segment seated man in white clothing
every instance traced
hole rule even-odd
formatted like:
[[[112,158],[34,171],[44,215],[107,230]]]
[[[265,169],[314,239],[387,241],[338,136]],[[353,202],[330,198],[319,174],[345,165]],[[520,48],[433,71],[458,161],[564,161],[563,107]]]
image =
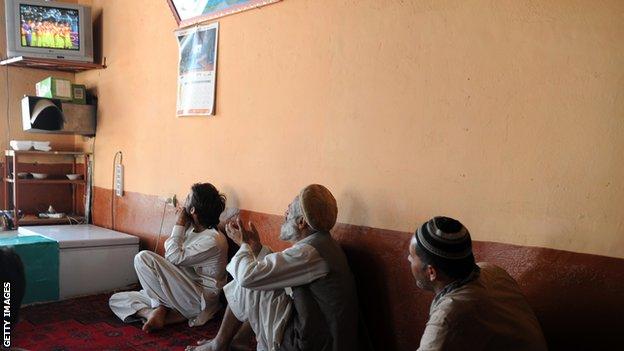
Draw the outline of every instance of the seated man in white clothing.
[[[263,246],[254,225],[250,222],[248,231],[238,219],[236,224],[231,223],[226,226],[226,232],[231,239],[240,244],[240,248],[226,268],[234,279],[223,288],[229,304],[216,338],[206,342],[199,342],[199,346],[189,346],[186,350],[229,350],[244,322],[248,322],[255,333],[258,351],[279,350],[322,350],[347,351],[356,350],[358,317],[355,283],[342,249],[331,237],[329,230],[334,226],[337,216],[336,200],[325,187],[316,184],[305,187],[289,206],[280,233],[280,239],[293,243],[292,247],[280,252],[272,253],[268,247]]]
[[[167,324],[188,320],[189,326],[199,326],[210,320],[219,308],[219,294],[226,281],[226,271],[228,245],[225,235],[217,230],[220,214],[224,211],[226,198],[210,183],[199,183],[193,185],[184,205],[179,214],[171,235],[165,242],[165,258],[148,250],[139,252],[135,257],[134,264],[142,288],[140,292],[122,292],[112,295],[109,301],[110,308],[121,319],[127,323],[139,320],[144,320],[143,330],[147,332],[161,328]]]
[[[418,228],[410,243],[408,260],[411,264],[412,273],[419,288],[434,292],[435,296],[430,308],[430,316],[420,342],[419,351],[448,350],[546,350],[547,346],[537,318],[521,292],[517,283],[505,270],[490,263],[475,264],[470,233],[459,221],[446,217],[434,217]]]

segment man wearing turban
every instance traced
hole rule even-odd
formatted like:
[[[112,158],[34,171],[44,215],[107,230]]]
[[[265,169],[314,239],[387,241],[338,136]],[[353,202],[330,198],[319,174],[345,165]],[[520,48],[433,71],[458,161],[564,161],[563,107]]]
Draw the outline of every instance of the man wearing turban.
[[[248,322],[255,333],[257,342],[257,350],[322,350],[345,351],[356,350],[358,318],[355,283],[343,251],[329,233],[336,223],[337,213],[336,200],[328,189],[321,185],[314,184],[306,187],[297,195],[289,206],[280,233],[280,240],[292,242],[292,246],[284,251],[272,253],[268,247],[262,245],[256,227],[250,221],[248,230],[239,220],[226,226],[226,232],[231,239],[240,244],[240,248],[227,266],[227,270],[234,279],[223,288],[229,304],[216,338],[186,350],[228,350],[244,321]]]

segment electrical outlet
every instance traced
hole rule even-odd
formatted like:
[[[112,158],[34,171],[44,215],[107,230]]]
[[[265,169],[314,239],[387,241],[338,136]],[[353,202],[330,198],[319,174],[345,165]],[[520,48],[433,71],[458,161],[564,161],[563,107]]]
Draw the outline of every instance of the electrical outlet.
[[[115,175],[114,179],[115,191],[116,196],[121,197],[123,196],[123,166],[124,165],[119,164],[115,165]]]
[[[177,198],[175,194],[173,194],[173,196],[166,199],[166,203],[168,204],[172,204],[173,207],[177,207],[178,202]]]

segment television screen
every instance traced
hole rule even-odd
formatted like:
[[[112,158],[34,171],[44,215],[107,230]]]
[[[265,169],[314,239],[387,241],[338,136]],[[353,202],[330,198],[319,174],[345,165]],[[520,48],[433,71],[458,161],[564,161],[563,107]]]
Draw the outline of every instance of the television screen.
[[[21,47],[48,48],[60,50],[80,50],[79,19],[79,11],[75,9],[61,8],[24,4],[19,4],[20,16]]]

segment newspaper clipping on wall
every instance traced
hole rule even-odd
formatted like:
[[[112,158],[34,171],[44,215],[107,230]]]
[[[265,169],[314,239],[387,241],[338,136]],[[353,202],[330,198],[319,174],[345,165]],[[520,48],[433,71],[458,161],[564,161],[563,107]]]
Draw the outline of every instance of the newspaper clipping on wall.
[[[211,24],[175,31],[179,46],[179,67],[176,116],[201,116],[214,115],[218,36],[218,23]]]

